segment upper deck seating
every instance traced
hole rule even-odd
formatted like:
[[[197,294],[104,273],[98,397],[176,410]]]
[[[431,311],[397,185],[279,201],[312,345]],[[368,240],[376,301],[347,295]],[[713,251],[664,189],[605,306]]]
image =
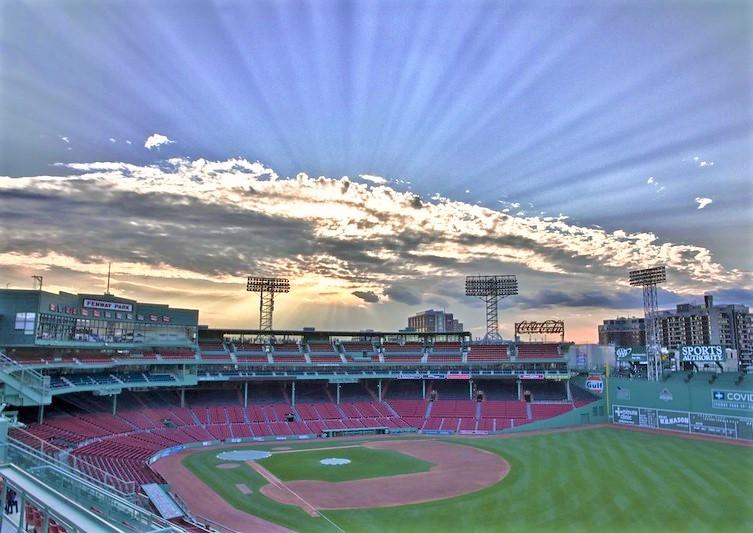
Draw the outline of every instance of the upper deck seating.
[[[555,343],[522,343],[518,345],[518,359],[561,359],[562,357],[559,351],[559,345]]]
[[[205,340],[199,340],[199,347],[202,353],[217,352],[226,352],[226,348],[223,341],[218,339],[214,339],[210,340],[209,339]]]
[[[427,363],[461,363],[462,361],[461,342],[435,342],[427,357]]]
[[[164,348],[154,348],[155,352],[156,352],[164,359],[171,359],[180,360],[178,359],[190,360],[195,359],[195,354],[194,350],[187,348],[183,348],[168,347]]]
[[[488,362],[505,361],[510,359],[507,345],[499,344],[471,344],[467,358],[468,363],[479,362]]]
[[[309,357],[312,363],[342,363],[339,353],[335,349],[332,344],[324,343],[308,343],[309,351]]]
[[[397,343],[383,343],[383,356],[385,363],[416,363],[420,362],[423,356],[424,343],[414,342],[410,342],[402,345]]]

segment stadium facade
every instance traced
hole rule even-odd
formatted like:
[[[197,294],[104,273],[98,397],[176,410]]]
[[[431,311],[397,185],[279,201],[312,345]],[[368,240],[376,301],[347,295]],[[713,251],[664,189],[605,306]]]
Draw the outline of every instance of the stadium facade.
[[[0,398],[7,408],[0,422],[0,475],[8,486],[24,497],[14,523],[59,532],[89,529],[153,531],[210,530],[206,521],[181,504],[150,464],[177,451],[216,444],[400,433],[485,435],[608,421],[612,404],[619,401],[621,418],[637,396],[647,409],[652,391],[629,398],[607,391],[608,381],[600,371],[615,347],[579,348],[569,342],[473,341],[469,332],[271,330],[199,327],[199,311],[99,294],[76,294],[21,290],[0,290]],[[717,409],[740,427],[739,438],[748,438],[745,423],[731,396],[726,404],[703,403],[706,415]],[[704,388],[703,379],[688,383],[680,376],[671,387],[675,398],[684,398],[683,388]],[[727,375],[719,380],[727,392],[748,387],[742,378]],[[690,410],[693,403],[683,400],[677,409]],[[76,499],[64,496],[75,487]]]

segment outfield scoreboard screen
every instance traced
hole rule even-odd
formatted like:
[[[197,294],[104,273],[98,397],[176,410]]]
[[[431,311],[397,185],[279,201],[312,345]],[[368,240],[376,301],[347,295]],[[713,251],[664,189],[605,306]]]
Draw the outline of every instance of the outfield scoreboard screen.
[[[613,405],[613,423],[621,425],[640,427],[730,438],[734,439],[753,440],[753,418],[739,417],[692,412],[628,406]]]

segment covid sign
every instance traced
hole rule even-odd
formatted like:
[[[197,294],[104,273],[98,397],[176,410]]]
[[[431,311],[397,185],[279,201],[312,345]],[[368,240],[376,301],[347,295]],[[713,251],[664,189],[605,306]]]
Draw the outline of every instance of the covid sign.
[[[712,407],[719,409],[727,409],[749,411],[753,411],[753,391],[713,390],[712,393]]]
[[[688,346],[681,346],[679,350],[679,357],[681,362],[721,362],[726,360],[726,356],[725,351],[721,345],[692,345]]]

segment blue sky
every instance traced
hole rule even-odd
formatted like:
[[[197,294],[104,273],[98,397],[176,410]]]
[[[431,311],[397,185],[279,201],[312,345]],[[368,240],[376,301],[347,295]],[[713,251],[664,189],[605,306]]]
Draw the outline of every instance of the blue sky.
[[[704,248],[727,277],[693,287],[705,274],[678,279],[674,292],[689,297],[707,290],[734,290],[751,304],[753,141],[753,15],[747,2],[292,2],[22,2],[9,0],[0,9],[0,175],[9,177],[0,211],[2,228],[10,231],[17,202],[10,200],[17,178],[87,174],[93,168],[64,166],[72,163],[115,162],[167,169],[166,159],[225,161],[232,158],[260,162],[280,176],[377,176],[396,193],[415,193],[425,202],[449,201],[485,207],[515,218],[558,217],[577,227],[632,234],[654,233],[658,242]],[[460,299],[420,303],[395,310],[387,294],[389,284],[329,273],[327,279],[344,281],[340,291],[373,291],[383,302],[367,306],[359,320],[380,320],[442,303],[467,313],[466,323],[480,326],[481,317]],[[520,270],[532,292],[550,294],[560,285],[588,294],[603,293],[616,275],[613,264],[600,273],[600,285],[578,266],[562,263],[560,269],[578,280],[532,267]],[[448,272],[438,259],[430,269],[393,273],[417,294],[425,290],[419,277],[455,278],[481,266],[468,261]],[[55,198],[26,200],[32,208],[63,209],[82,227],[92,214],[72,203],[70,191]],[[74,259],[82,263],[125,262],[116,234],[109,244]],[[47,254],[38,245],[14,238],[0,243],[0,253]],[[565,303],[556,311],[587,328],[598,314],[597,306],[584,312]],[[28,272],[9,260],[0,263],[8,279],[22,283]],[[83,269],[72,262],[60,275],[59,286],[69,287]],[[236,275],[244,269],[242,259],[201,276]],[[173,141],[147,149],[144,141],[157,132]],[[522,267],[506,260],[482,266],[506,272]],[[189,273],[198,271],[165,257],[162,262]],[[315,268],[300,265],[291,271],[312,276]],[[132,195],[154,194],[156,190],[133,187]],[[148,282],[134,280],[134,297]],[[272,257],[289,258],[297,252],[292,248]],[[50,236],[47,249],[65,245]],[[201,217],[220,216],[194,207]],[[274,210],[287,221],[296,215]],[[603,257],[588,268],[603,266]],[[61,268],[44,262],[39,268]],[[633,304],[616,310],[630,312]]]

